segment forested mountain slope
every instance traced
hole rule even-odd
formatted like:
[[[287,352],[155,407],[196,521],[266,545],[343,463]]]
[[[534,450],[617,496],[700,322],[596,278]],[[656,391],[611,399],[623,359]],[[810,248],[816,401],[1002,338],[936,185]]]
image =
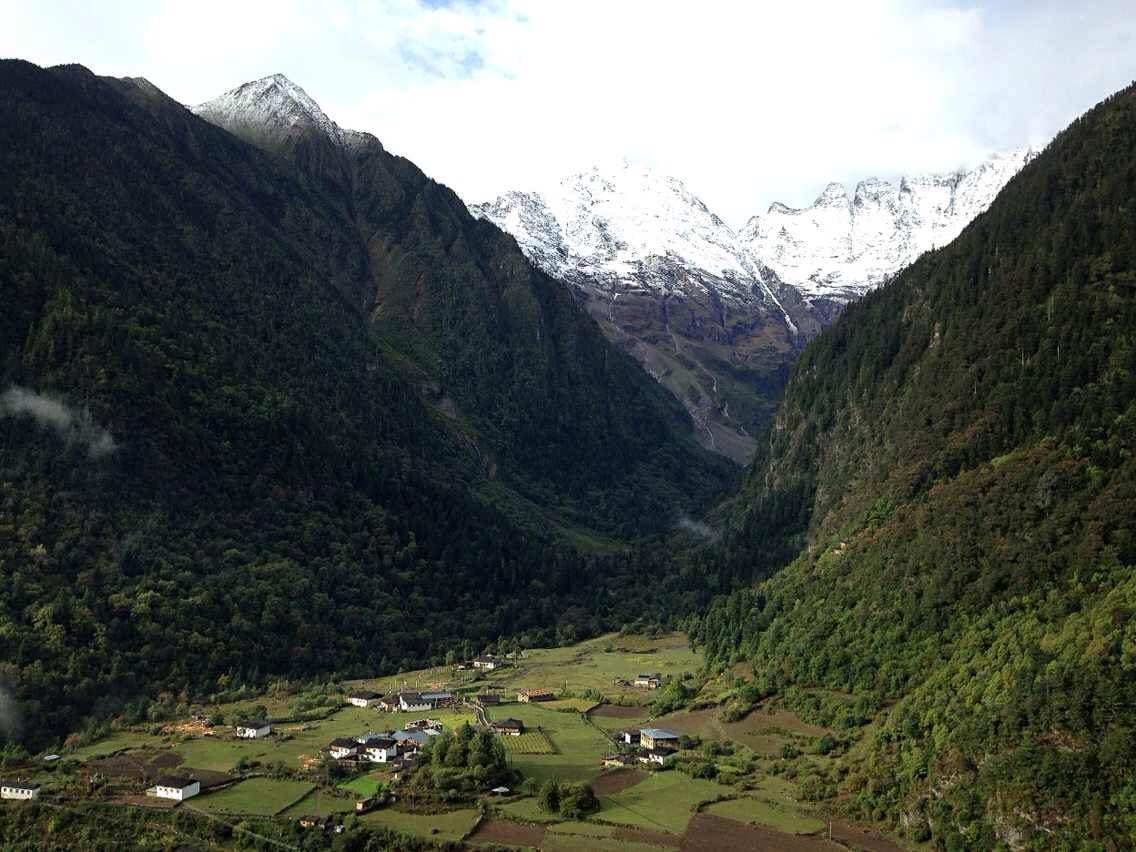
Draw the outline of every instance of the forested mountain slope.
[[[327,174],[355,179],[338,156],[299,162],[264,152],[193,115],[143,80],[104,80],[75,65],[50,70],[8,60],[0,64],[0,507],[0,632],[7,651],[0,663],[0,686],[16,694],[26,743],[43,744],[88,715],[136,714],[160,690],[176,700],[222,685],[328,672],[389,670],[520,632],[570,636],[627,617],[633,606],[609,592],[628,565],[623,556],[583,556],[569,548],[542,517],[569,518],[613,534],[672,523],[677,513],[713,492],[726,464],[677,436],[683,413],[581,315],[559,284],[530,269],[510,239],[468,215],[453,195],[369,141],[347,165],[368,173],[365,191],[338,192]],[[386,335],[378,306],[417,292],[423,319],[398,340]]]
[[[581,524],[621,535],[674,524],[681,510],[707,502],[731,475],[728,464],[696,450],[681,408],[626,357],[610,346],[569,289],[529,264],[511,237],[489,222],[474,218],[454,192],[430,179],[409,161],[388,153],[373,135],[339,128],[304,91],[280,74],[242,85],[195,109],[199,115],[295,165],[300,177],[339,207],[366,247],[363,307],[383,341],[414,367],[413,377],[441,409],[465,419],[474,429],[486,473],[519,489],[525,496]]]
[[[955,849],[1009,845],[1124,844],[1136,833],[1136,620],[1136,221],[1136,87],[1109,98],[1058,136],[952,244],[923,257],[890,284],[848,307],[838,322],[808,346],[794,369],[782,407],[739,494],[721,513],[729,529],[718,552],[724,572],[773,574],[757,588],[717,600],[697,626],[711,659],[752,661],[756,695],[774,692],[801,700],[813,687],[849,709],[834,716],[853,728],[864,721],[864,708],[886,710],[845,777],[829,780],[847,808]]]

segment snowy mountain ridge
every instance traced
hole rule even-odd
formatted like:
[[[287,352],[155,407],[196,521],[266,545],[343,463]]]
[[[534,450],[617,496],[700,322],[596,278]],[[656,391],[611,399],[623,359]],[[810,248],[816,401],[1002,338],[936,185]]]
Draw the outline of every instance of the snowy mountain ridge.
[[[577,284],[584,278],[591,283],[642,287],[667,292],[685,287],[714,288],[724,299],[747,301],[755,297],[776,303],[776,282],[749,253],[736,234],[679,180],[625,162],[611,170],[594,169],[567,177],[545,192],[507,192],[491,202],[469,206],[473,214],[492,221],[514,236],[530,259],[554,276]],[[683,282],[675,281],[675,270],[681,271]]]
[[[772,268],[782,280],[808,297],[826,296],[843,302],[857,297],[879,285],[927,251],[951,242],[973,218],[984,211],[1003,187],[1037,152],[1029,146],[995,155],[971,169],[941,174],[906,176],[895,182],[870,177],[860,181],[850,199],[843,184],[830,183],[809,208],[796,209],[774,202],[765,215],[752,217],[738,234],[751,253]]]

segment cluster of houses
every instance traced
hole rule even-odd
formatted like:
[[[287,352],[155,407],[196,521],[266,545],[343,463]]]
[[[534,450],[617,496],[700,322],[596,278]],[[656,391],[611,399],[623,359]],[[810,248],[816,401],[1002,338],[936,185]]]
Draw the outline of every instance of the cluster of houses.
[[[444,690],[404,691],[390,696],[368,690],[358,690],[349,695],[347,701],[353,706],[365,708],[375,708],[388,711],[419,712],[454,705],[456,701],[453,693]]]
[[[392,772],[398,773],[416,760],[417,753],[430,737],[440,734],[444,725],[438,720],[424,719],[408,723],[403,730],[378,733],[369,732],[353,737],[341,737],[331,740],[325,750],[334,760],[350,763],[382,763],[391,765]]]
[[[663,765],[667,759],[678,751],[680,736],[668,730],[651,727],[622,729],[615,732],[614,739],[621,744],[634,747],[636,751],[632,754],[617,753],[604,755],[600,762],[606,766],[624,766],[637,762],[647,764]]]
[[[647,672],[636,674],[632,679],[618,678],[613,681],[613,685],[625,687],[630,686],[645,689],[657,689],[662,685],[664,678],[660,672]]]

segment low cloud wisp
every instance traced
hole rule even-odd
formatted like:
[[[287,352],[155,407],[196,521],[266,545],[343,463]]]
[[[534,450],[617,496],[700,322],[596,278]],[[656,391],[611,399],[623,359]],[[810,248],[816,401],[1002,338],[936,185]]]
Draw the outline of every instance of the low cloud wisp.
[[[711,527],[702,522],[694,520],[684,515],[678,521],[676,525],[679,528],[691,532],[700,537],[712,542],[718,541],[720,537],[719,533]]]
[[[54,396],[44,394],[13,384],[0,397],[0,417],[31,416],[41,427],[53,429],[67,444],[83,444],[87,449],[88,454],[93,460],[108,456],[116,450],[118,445],[109,431],[97,424],[86,409],[75,409]]]

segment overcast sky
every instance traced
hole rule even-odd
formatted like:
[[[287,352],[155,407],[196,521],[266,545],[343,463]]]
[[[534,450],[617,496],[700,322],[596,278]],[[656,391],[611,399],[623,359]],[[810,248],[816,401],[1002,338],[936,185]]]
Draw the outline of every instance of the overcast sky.
[[[736,226],[777,199],[794,206],[808,205],[830,179],[852,184],[862,176],[951,170],[995,151],[1045,141],[1074,117],[1136,77],[1136,0],[942,3],[889,0],[761,2],[570,0],[383,0],[318,3],[160,0],[134,3],[0,0],[0,55],[49,64],[78,61],[100,74],[146,77],[181,102],[194,104],[251,79],[282,71],[302,87],[342,126],[369,131],[472,202],[509,188],[537,188],[567,173],[625,157],[681,178],[717,213]]]

